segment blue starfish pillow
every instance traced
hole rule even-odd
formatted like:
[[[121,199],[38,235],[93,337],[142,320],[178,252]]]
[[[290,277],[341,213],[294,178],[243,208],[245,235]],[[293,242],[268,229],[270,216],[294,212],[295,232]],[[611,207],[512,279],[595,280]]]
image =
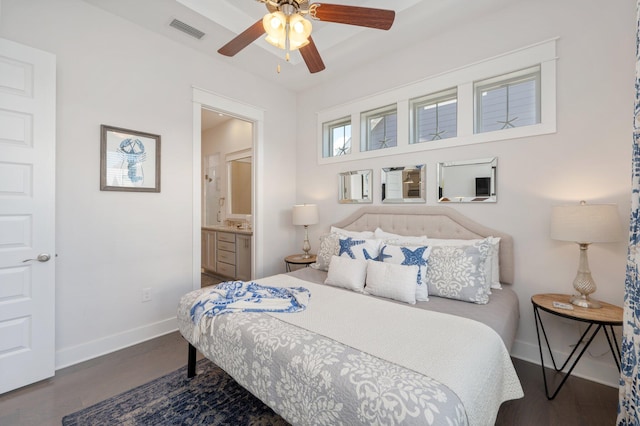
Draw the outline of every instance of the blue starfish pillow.
[[[352,259],[371,260],[378,260],[380,245],[379,241],[375,239],[369,239],[347,236],[340,236],[338,256],[344,257],[348,257]]]
[[[399,246],[386,244],[382,246],[379,253],[378,260],[391,263],[403,265],[415,265],[419,267],[415,280],[416,288],[416,301],[428,301],[428,288],[426,282],[427,269],[429,256],[431,252],[431,247],[425,246]]]

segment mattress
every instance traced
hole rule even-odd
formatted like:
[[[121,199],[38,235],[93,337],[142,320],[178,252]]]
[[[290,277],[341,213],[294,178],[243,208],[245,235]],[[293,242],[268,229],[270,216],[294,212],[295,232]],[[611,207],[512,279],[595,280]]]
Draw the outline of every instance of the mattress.
[[[459,316],[480,322],[490,327],[500,335],[509,353],[514,342],[519,320],[519,303],[516,294],[510,285],[503,285],[501,289],[493,289],[490,298],[490,303],[485,305],[458,301],[434,296],[430,296],[429,301],[419,302],[411,306],[420,309],[424,309]],[[323,284],[328,272],[311,268],[301,268],[289,274],[306,281]],[[391,303],[406,304],[387,299]],[[349,290],[337,289],[344,292]]]

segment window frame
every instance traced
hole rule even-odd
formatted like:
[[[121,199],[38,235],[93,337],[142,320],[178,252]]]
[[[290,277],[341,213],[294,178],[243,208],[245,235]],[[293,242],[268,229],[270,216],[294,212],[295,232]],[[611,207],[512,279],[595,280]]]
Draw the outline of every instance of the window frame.
[[[328,158],[343,157],[351,155],[353,152],[353,127],[351,117],[347,116],[329,122],[323,123],[323,157]],[[349,152],[347,153],[336,155],[334,154],[335,142],[333,138],[333,133],[336,128],[342,127],[346,127],[347,125],[351,127],[351,132]]]
[[[457,86],[448,89],[414,98],[409,100],[410,118],[410,134],[409,145],[432,142],[437,140],[448,139],[457,136],[458,110],[458,90]],[[419,128],[418,109],[432,105],[436,105],[436,109],[439,108],[438,104],[449,101],[455,100],[456,106],[456,119],[455,117],[456,134],[452,136],[442,137],[436,139],[435,137],[429,140],[419,140]],[[436,121],[436,129],[438,125]]]
[[[515,127],[522,127],[539,124],[541,119],[541,64],[515,71],[490,78],[474,82],[474,132],[475,134],[506,130],[510,128],[494,130],[481,130],[483,109],[482,106],[482,92],[494,90],[504,87],[510,87],[516,84],[532,80],[536,82],[535,89],[535,94],[536,122],[532,124],[528,124],[524,126],[512,126]],[[507,104],[510,102],[507,97]]]
[[[361,152],[369,152],[390,149],[398,146],[398,113],[397,104],[391,104],[382,107],[367,111],[362,112],[360,115],[361,129],[362,127],[361,138]],[[371,139],[372,129],[370,125],[373,119],[380,118],[385,121],[390,115],[395,115],[396,131],[394,137],[395,144],[390,146],[381,146],[377,148],[371,148]],[[386,139],[386,123],[385,125],[385,141]]]

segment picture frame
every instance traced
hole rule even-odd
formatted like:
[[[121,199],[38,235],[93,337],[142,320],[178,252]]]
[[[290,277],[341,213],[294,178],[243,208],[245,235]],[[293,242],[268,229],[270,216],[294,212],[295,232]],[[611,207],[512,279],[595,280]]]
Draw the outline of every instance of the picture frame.
[[[161,139],[159,135],[106,125],[101,125],[100,162],[100,191],[156,192],[160,192],[161,176]]]

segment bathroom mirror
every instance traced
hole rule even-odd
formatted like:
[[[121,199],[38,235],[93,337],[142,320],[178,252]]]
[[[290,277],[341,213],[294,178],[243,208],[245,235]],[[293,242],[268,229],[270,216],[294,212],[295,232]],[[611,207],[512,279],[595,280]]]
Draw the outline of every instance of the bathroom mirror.
[[[372,203],[372,170],[358,170],[356,171],[344,172],[339,174],[339,203]]]
[[[252,154],[251,149],[231,153],[226,155],[227,171],[227,184],[228,189],[227,196],[227,213],[230,218],[239,217],[243,218],[247,215],[252,215]]]
[[[425,189],[426,166],[423,164],[420,165],[383,168],[381,177],[382,195],[382,203],[422,203],[426,202]]]
[[[438,179],[439,202],[497,202],[496,185],[497,157],[483,159],[460,161],[444,162],[438,163],[438,169],[437,173]]]

